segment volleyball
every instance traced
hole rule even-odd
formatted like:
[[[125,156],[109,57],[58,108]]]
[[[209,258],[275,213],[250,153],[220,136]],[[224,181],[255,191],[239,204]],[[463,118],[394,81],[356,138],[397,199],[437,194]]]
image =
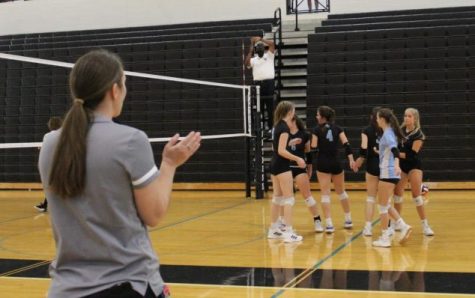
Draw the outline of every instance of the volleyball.
[[[427,185],[423,184],[421,186],[421,195],[423,196],[427,196],[429,192],[429,187]]]

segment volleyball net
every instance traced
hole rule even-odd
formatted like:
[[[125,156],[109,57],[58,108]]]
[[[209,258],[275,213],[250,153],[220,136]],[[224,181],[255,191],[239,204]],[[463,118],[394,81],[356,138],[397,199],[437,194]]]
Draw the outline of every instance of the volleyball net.
[[[162,148],[172,135],[178,133],[183,136],[190,131],[200,131],[202,135],[202,147],[176,174],[176,182],[246,182],[246,196],[251,196],[251,188],[255,186],[256,198],[263,198],[264,180],[263,150],[261,113],[259,109],[259,86],[254,86],[181,78],[131,70],[125,62],[128,93],[124,104],[122,113],[115,121],[122,124],[133,126],[146,132],[152,145],[156,161],[160,161]],[[0,104],[1,108],[0,155],[0,182],[39,182],[37,167],[38,149],[44,134],[48,132],[47,123],[51,116],[64,116],[71,104],[68,83],[68,74],[73,65],[74,57],[64,57],[60,60],[44,59],[8,53],[0,53]]]

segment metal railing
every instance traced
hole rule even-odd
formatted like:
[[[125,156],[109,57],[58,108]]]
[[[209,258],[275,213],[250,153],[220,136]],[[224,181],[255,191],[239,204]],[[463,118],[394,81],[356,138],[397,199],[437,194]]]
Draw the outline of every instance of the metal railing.
[[[283,47],[282,38],[282,23],[281,8],[277,8],[274,13],[273,26],[278,28],[274,32],[273,39],[277,53],[275,62],[277,67],[276,68],[277,82],[276,91],[276,102],[280,102],[281,96],[282,81],[281,80],[281,69],[283,65],[282,62],[282,45]]]
[[[299,31],[298,22],[298,15],[301,13],[313,13],[326,12],[330,12],[330,0],[307,0],[307,7],[302,9],[298,9],[302,6],[300,5],[306,0],[287,0],[287,15],[291,14],[295,14],[296,22],[295,31]],[[315,8],[312,8],[312,3],[315,4]]]

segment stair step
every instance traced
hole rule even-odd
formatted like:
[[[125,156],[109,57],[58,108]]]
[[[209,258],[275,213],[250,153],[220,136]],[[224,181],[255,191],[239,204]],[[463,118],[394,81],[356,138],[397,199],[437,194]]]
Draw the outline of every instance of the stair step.
[[[286,59],[282,59],[282,62],[283,66],[306,66],[308,61],[307,58],[288,58]]]
[[[284,45],[307,45],[308,43],[308,38],[284,38],[283,41]]]
[[[313,29],[309,30],[293,31],[283,31],[282,34],[283,39],[292,38],[307,38],[309,34],[313,34],[315,31],[314,27]]]
[[[285,90],[281,90],[281,98],[293,98],[306,97],[306,90],[293,90],[291,89],[287,90],[283,89]]]
[[[299,98],[301,99],[292,99],[288,100],[293,102],[295,104],[296,108],[306,108],[307,105],[306,100],[307,99],[303,99]]]
[[[307,80],[305,79],[285,79],[281,81],[283,87],[306,87],[307,85]]]
[[[308,55],[308,50],[305,48],[289,48],[285,49],[282,49],[281,52],[282,56],[297,56]]]
[[[285,78],[296,76],[306,76],[307,74],[307,69],[305,68],[291,69],[287,69],[283,68],[282,70],[281,68],[281,76],[282,78],[287,77]]]

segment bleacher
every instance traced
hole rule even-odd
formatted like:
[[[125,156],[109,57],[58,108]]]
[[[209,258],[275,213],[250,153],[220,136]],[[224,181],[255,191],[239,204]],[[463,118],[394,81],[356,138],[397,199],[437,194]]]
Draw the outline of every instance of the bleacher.
[[[352,144],[355,149],[359,147],[361,130],[367,123],[370,110],[375,106],[385,106],[393,108],[401,122],[404,109],[408,107],[416,107],[421,113],[422,129],[428,137],[423,149],[424,176],[427,181],[465,181],[475,179],[475,156],[473,152],[475,137],[473,130],[475,126],[475,29],[475,7],[452,8],[332,15],[309,36],[308,54],[307,125],[312,128],[315,124],[316,107],[323,104],[331,106],[337,111],[337,123],[345,128]],[[348,180],[364,180],[363,173],[354,174],[347,171]]]
[[[91,49],[100,47],[118,53],[124,62],[125,69],[130,71],[235,84],[243,84],[242,62],[243,50],[247,51],[250,36],[261,35],[271,31],[271,19],[250,20],[129,28],[0,36],[0,52],[65,62],[72,62]],[[242,107],[242,92],[238,89],[228,89],[129,77],[127,83],[128,93],[123,112],[116,121],[142,129],[151,137],[169,137],[177,132],[183,134],[191,130],[202,130],[207,134],[239,133],[243,130]],[[0,59],[0,112],[2,116],[0,121],[0,142],[39,142],[47,131],[46,123],[50,116],[63,115],[70,105],[68,82],[69,69]],[[205,140],[200,151],[176,174],[176,181],[189,182],[244,181],[245,140],[241,139]],[[0,150],[0,182],[39,182],[36,165],[38,153],[37,149]],[[162,145],[153,144],[157,164],[159,162]]]

